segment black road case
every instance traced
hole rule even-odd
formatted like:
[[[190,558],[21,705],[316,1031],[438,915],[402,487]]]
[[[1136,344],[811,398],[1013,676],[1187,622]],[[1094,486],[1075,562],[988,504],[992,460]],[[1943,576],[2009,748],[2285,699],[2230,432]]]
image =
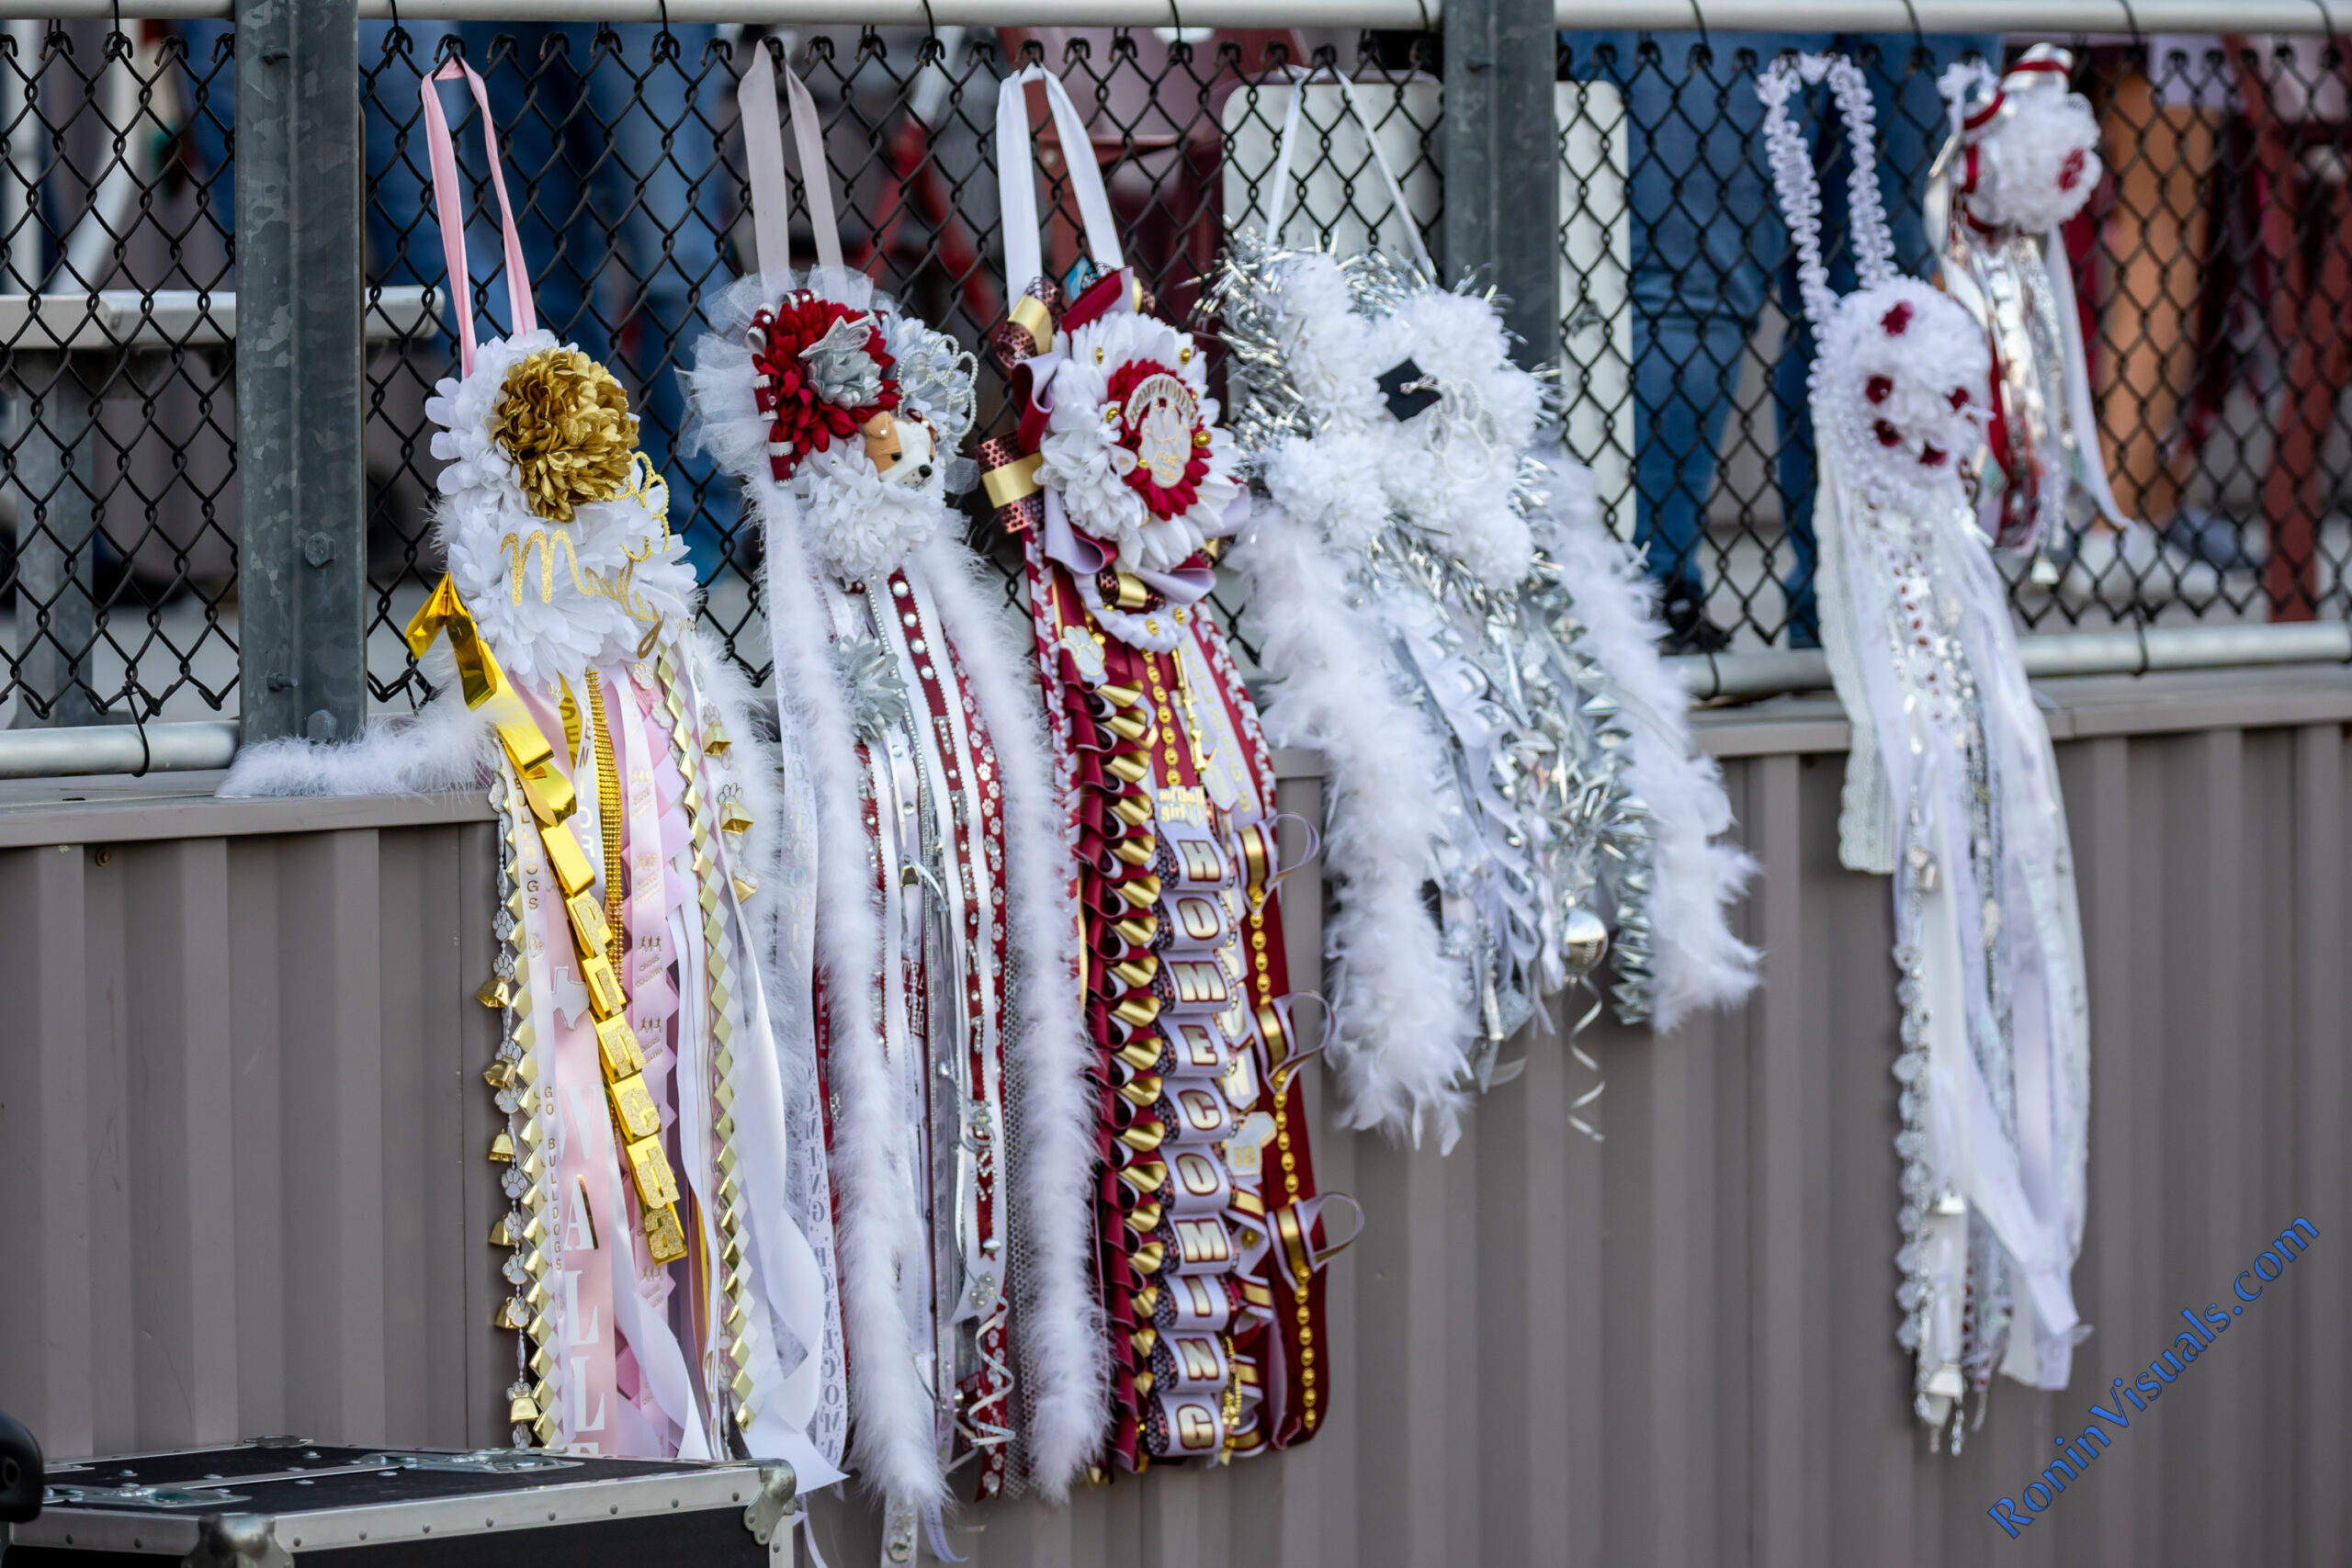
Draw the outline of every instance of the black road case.
[[[232,1447],[107,1459],[51,1466],[41,1515],[28,1523],[0,1527],[6,1568],[790,1568],[794,1482],[789,1465],[587,1459],[546,1452],[335,1447],[291,1438],[266,1438]]]

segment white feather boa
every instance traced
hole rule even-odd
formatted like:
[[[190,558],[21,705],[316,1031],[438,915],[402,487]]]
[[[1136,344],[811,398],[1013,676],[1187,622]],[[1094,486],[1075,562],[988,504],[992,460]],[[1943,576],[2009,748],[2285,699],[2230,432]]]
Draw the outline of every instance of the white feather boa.
[[[1011,1150],[1012,1244],[1027,1259],[1014,1312],[1032,1478],[1058,1498],[1096,1453],[1108,1423],[1109,1373],[1091,1290],[1094,1104],[1086,1071],[1092,1058],[1077,986],[1077,931],[1061,877],[1072,853],[1026,652],[947,524],[941,477],[920,488],[882,481],[856,442],[806,460],[787,486],[773,479],[741,328],[762,302],[763,283],[747,277],[729,290],[686,378],[697,417],[695,439],[741,479],[764,532],[776,701],[805,748],[820,836],[818,960],[831,1010],[843,1310],[853,1359],[854,1461],[868,1484],[897,1503],[922,1506],[944,1501],[933,1414],[897,1294],[900,1261],[919,1258],[929,1243],[912,1184],[895,1087],[877,1053],[882,1032],[871,993],[882,953],[854,722],[827,629],[831,624],[818,573],[875,582],[902,566],[922,576],[996,750],[1005,822],[1009,934],[1017,953],[1006,1052],[1017,1062],[1022,1143]],[[944,357],[926,329],[896,313],[862,276],[821,269],[800,281],[830,299],[883,313],[899,343],[922,342],[933,401],[922,411],[952,434],[968,428],[968,372]]]
[[[243,747],[216,793],[226,797],[401,795],[485,788],[496,761],[494,734],[486,716],[469,707],[447,684],[440,694],[411,717],[374,719],[360,736],[344,743],[318,744],[293,737]]]
[[[1411,356],[1425,373],[1439,377],[1442,394],[1439,407],[1401,425],[1385,420],[1376,426],[1381,475],[1392,509],[1437,539],[1492,592],[1507,592],[1527,577],[1533,547],[1528,522],[1512,502],[1520,476],[1520,455],[1532,446],[1545,415],[1543,386],[1510,360],[1507,333],[1489,299],[1433,288],[1418,291],[1385,317],[1353,327],[1374,342],[1376,370]]]
[[[973,562],[953,542],[935,538],[915,556],[989,728],[1003,788],[1011,936],[1020,954],[1009,1049],[1021,1055],[1023,1144],[1012,1151],[1016,1243],[1028,1256],[1027,1290],[1014,1303],[1030,1422],[1024,1437],[1037,1485],[1060,1498],[1096,1452],[1108,1419],[1108,1371],[1090,1286],[1093,1101],[1085,1072],[1091,1053],[1078,1003],[1076,937],[1060,875],[1071,852],[1045,748],[1040,707],[1005,617],[992,610]],[[855,732],[825,628],[830,625],[792,497],[770,479],[745,485],[765,532],[776,689],[786,720],[804,739],[820,830],[818,961],[826,987],[837,1115],[832,1172],[838,1199],[842,1305],[851,1356],[854,1468],[883,1495],[919,1506],[945,1500],[932,1411],[897,1293],[900,1261],[919,1258],[929,1243],[915,1197],[897,1082],[881,1059],[871,982],[879,966],[881,907],[870,879],[872,841],[863,818],[865,787],[854,762]]]
[[[1420,900],[1432,840],[1444,841],[1434,790],[1408,800],[1423,746],[1442,761],[1446,740],[1431,715],[1386,686],[1394,658],[1357,603],[1366,592],[1351,563],[1399,522],[1439,541],[1491,592],[1538,592],[1538,604],[1572,605],[1571,649],[1599,669],[1627,732],[1624,783],[1647,821],[1644,1015],[1670,1030],[1697,1007],[1736,999],[1754,986],[1757,954],[1732,933],[1726,917],[1754,865],[1736,846],[1713,841],[1732,821],[1717,768],[1690,750],[1686,694],[1660,662],[1653,588],[1630,553],[1601,526],[1588,469],[1555,450],[1528,456],[1546,416],[1542,384],[1509,362],[1504,332],[1488,300],[1431,288],[1368,257],[1344,265],[1329,256],[1245,250],[1218,288],[1253,353],[1282,368],[1295,404],[1243,402],[1247,415],[1293,406],[1310,437],[1280,413],[1250,456],[1272,503],[1231,561],[1250,578],[1247,616],[1270,675],[1262,716],[1282,744],[1320,746],[1331,760],[1329,863],[1340,892],[1328,937],[1334,970],[1333,1059],[1344,1115],[1354,1124],[1416,1133],[1425,1113],[1449,1136],[1468,1086],[1455,1081],[1481,1031],[1458,965],[1437,960],[1437,927]],[[1400,423],[1386,416],[1374,378],[1406,360],[1442,383],[1441,404]],[[1357,265],[1392,303],[1366,316],[1350,282]],[[1557,572],[1565,602],[1532,585],[1538,550]],[[1521,505],[1521,489],[1541,491],[1542,507]]]
[[[1422,893],[1445,829],[1440,803],[1449,764],[1429,717],[1392,683],[1392,660],[1352,605],[1347,575],[1313,525],[1270,504],[1258,510],[1228,562],[1249,583],[1245,618],[1272,677],[1257,694],[1260,718],[1272,745],[1320,749],[1327,759],[1329,794],[1323,853],[1338,896],[1325,925],[1327,979],[1334,1002],[1327,1045],[1340,1091],[1341,1123],[1419,1142],[1426,1124],[1450,1150],[1469,1097],[1467,1046],[1479,1027],[1462,964],[1449,955]],[[1321,442],[1292,441],[1288,446],[1310,450]]]
[[[827,998],[830,1080],[836,1107],[832,1172],[838,1216],[842,1303],[849,1353],[854,1465],[869,1485],[893,1500],[924,1506],[944,1503],[947,1492],[935,1449],[932,1399],[918,1372],[917,1353],[898,1295],[900,1269],[917,1265],[928,1243],[917,1201],[899,1083],[882,1055],[882,1027],[874,1004],[883,910],[873,875],[873,843],[863,821],[865,786],[855,761],[856,736],[827,630],[831,623],[792,497],[770,479],[745,484],[765,539],[767,609],[774,657],[773,684],[786,721],[801,739],[814,788],[819,839],[816,954]]]
[[[1041,700],[1023,637],[1028,628],[1000,607],[1000,589],[963,547],[942,538],[919,550],[916,560],[990,732],[1003,789],[1010,938],[1017,956],[1008,1052],[1017,1056],[1021,1138],[1012,1150],[1013,1244],[1028,1285],[1013,1303],[1027,1422],[1023,1436],[1032,1479],[1049,1498],[1059,1501],[1098,1452],[1110,1418],[1107,1344],[1091,1293],[1095,1097],[1088,1074],[1095,1055],[1080,1005],[1076,921],[1064,881],[1075,848],[1047,750]]]
[[[1715,761],[1692,748],[1688,693],[1658,657],[1663,627],[1656,609],[1657,586],[1623,545],[1601,526],[1588,497],[1566,476],[1588,473],[1555,455],[1546,460],[1555,469],[1551,516],[1538,520],[1539,544],[1561,570],[1583,627],[1575,645],[1606,673],[1632,737],[1628,780],[1649,811],[1653,849],[1651,908],[1654,1028],[1669,1032],[1695,1010],[1737,1002],[1757,985],[1759,953],[1732,932],[1727,914],[1758,868],[1753,857],[1719,837],[1732,826],[1733,816]]]

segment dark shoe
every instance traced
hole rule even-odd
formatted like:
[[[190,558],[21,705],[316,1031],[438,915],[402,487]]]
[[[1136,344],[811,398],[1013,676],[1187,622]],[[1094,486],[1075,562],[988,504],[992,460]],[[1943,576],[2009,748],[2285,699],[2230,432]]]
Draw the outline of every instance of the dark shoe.
[[[1684,583],[1669,584],[1660,606],[1667,631],[1662,650],[1673,654],[1703,654],[1722,651],[1731,646],[1732,634],[1707,618],[1702,602]]]

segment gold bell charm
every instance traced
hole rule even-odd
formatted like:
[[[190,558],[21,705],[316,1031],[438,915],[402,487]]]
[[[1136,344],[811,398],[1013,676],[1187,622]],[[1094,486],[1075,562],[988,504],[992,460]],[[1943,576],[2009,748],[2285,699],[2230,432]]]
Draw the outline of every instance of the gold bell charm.
[[[516,1395],[510,1402],[509,1420],[511,1425],[531,1427],[540,1420],[542,1413],[537,1404],[526,1392]]]
[[[490,1147],[488,1157],[492,1162],[512,1163],[514,1154],[514,1145],[510,1132],[501,1131],[494,1137]]]
[[[488,1008],[503,1010],[513,1004],[513,992],[510,981],[506,976],[496,975],[476,992],[476,1000]]]
[[[731,739],[725,728],[715,708],[706,707],[703,716],[705,720],[702,750],[707,756],[715,757],[724,756],[731,749]]]
[[[731,834],[741,834],[750,829],[753,821],[752,817],[738,799],[730,796],[722,802],[718,817],[718,827],[721,831]]]

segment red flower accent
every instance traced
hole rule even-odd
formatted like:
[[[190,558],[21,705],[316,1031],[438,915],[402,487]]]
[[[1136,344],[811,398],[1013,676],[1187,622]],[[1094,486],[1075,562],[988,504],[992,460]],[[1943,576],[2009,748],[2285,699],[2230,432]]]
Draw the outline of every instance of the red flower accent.
[[[2062,190],[2072,191],[2080,181],[2086,168],[2086,152],[2083,149],[2077,148],[2071,151],[2063,164],[2058,178],[2058,184]]]
[[[1873,433],[1882,446],[1891,448],[1899,445],[1901,440],[1900,433],[1892,423],[1883,419],[1876,422],[1873,426]]]
[[[1953,388],[1948,396],[1949,404],[1955,412],[1969,406],[1973,400],[1969,389],[1963,385]]]
[[[1931,468],[1941,467],[1949,458],[1949,454],[1944,451],[1930,445],[1924,447],[1918,459],[1921,465]]]
[[[1873,405],[1882,403],[1891,395],[1893,385],[1890,378],[1882,373],[1869,378],[1865,389],[1866,398]]]
[[[1881,324],[1884,332],[1890,336],[1900,335],[1905,332],[1914,316],[1914,308],[1908,300],[1898,300],[1882,318]]]
[[[1124,476],[1126,483],[1138,492],[1154,519],[1164,521],[1189,510],[1198,500],[1200,483],[1210,468],[1205,428],[1197,417],[1197,401],[1186,434],[1188,457],[1184,471],[1172,486],[1159,485],[1149,464],[1140,460]],[[1111,375],[1107,400],[1119,405],[1120,414],[1114,442],[1139,456],[1144,435],[1128,404],[1131,394],[1148,378],[1163,374],[1182,383],[1183,378],[1164,364],[1148,360],[1132,360],[1122,363]]]
[[[866,350],[882,373],[882,391],[872,404],[848,409],[822,400],[809,381],[802,353],[820,341],[838,321],[860,317],[861,312],[805,292],[789,294],[773,310],[762,309],[752,321],[756,402],[760,412],[771,417],[770,458],[774,479],[787,481],[808,453],[827,450],[835,439],[845,439],[877,413],[896,409],[901,400],[881,330],[868,319]]]

